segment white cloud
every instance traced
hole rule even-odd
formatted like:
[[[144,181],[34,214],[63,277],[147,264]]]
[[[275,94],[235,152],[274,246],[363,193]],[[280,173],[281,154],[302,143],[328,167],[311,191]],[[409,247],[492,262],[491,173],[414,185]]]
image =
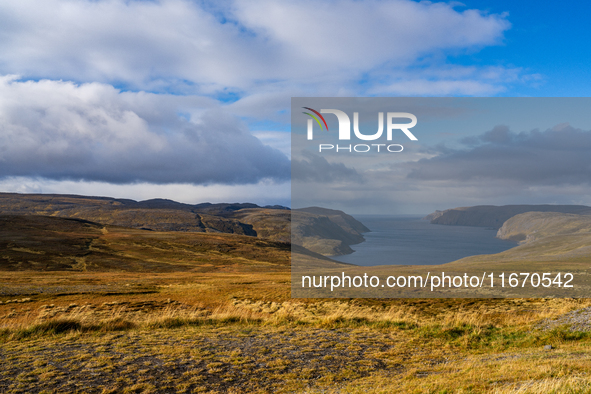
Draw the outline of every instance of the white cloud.
[[[451,4],[404,0],[250,1],[246,0],[210,1],[170,0],[7,0],[0,2],[0,76],[0,128],[0,190],[14,190],[19,181],[26,190],[109,195],[134,198],[167,197],[187,202],[220,201],[259,201],[266,198],[290,199],[284,181],[289,174],[287,134],[265,131],[250,133],[236,117],[288,124],[290,96],[352,96],[380,94],[423,95],[489,95],[499,93],[509,85],[530,78],[521,69],[501,67],[457,67],[448,65],[447,56],[477,50],[485,46],[502,44],[504,32],[511,27],[506,16],[456,8]],[[216,97],[233,94],[239,99],[230,105],[205,96]],[[21,81],[6,75],[19,74]]]
[[[484,83],[480,81],[468,80],[438,80],[434,81],[422,79],[406,80],[393,83],[387,86],[376,89],[373,91],[382,93],[394,94],[404,96],[442,96],[457,95],[480,96],[487,96],[496,94],[504,90],[502,86],[489,83]]]
[[[443,50],[495,44],[499,43],[503,32],[510,26],[503,15],[484,15],[475,10],[457,11],[449,4],[400,0],[388,2],[373,0],[363,2],[346,0],[320,2],[308,0],[293,2],[278,2],[271,0],[256,1],[237,0],[235,14],[238,20],[257,33],[283,48],[285,53],[296,59],[307,60],[307,64],[296,64],[303,73],[308,73],[311,66],[331,72],[350,69],[369,69],[386,62],[392,62],[398,65],[411,63],[424,54]]]
[[[369,91],[373,94],[412,96],[451,96],[455,95],[476,96],[491,96],[505,91],[508,85],[531,78],[523,76],[523,71],[519,68],[508,68],[496,66],[491,67],[456,66],[444,66],[423,68],[416,70],[404,70],[392,73],[381,78],[387,82],[371,87]]]
[[[0,3],[0,49],[1,53],[0,74],[17,73],[25,77],[104,82],[129,86],[136,89],[212,91],[226,89],[246,89],[246,96],[254,89],[289,80],[289,85],[306,84],[344,85],[354,82],[362,73],[403,68],[415,63],[419,58],[436,53],[469,49],[501,43],[504,31],[511,26],[504,15],[485,15],[475,10],[458,11],[448,4],[399,0],[386,2],[375,0],[361,2],[352,0],[318,1],[237,1],[215,5],[183,0],[139,1],[109,0],[93,1],[50,0],[11,0]]]
[[[0,78],[0,176],[39,176],[54,179],[90,180],[117,183],[150,182],[159,184],[180,182],[198,184],[222,183],[233,184],[255,183],[266,178],[285,180],[289,178],[290,170],[288,158],[277,150],[263,144],[248,131],[245,126],[221,110],[213,100],[195,97],[176,97],[143,93],[121,93],[109,85],[94,83],[79,85],[59,81],[19,82],[9,77]]]

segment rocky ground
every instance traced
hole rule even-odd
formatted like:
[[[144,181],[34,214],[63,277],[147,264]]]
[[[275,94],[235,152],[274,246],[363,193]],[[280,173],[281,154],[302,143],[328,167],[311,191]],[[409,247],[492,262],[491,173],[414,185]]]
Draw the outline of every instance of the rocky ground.
[[[379,352],[386,352],[397,343],[383,334],[377,337],[371,333],[356,330],[333,330],[325,329],[285,330],[245,327],[238,330],[225,328],[169,330],[158,329],[151,332],[135,332],[112,333],[83,338],[75,335],[59,340],[52,338],[15,343],[0,348],[0,359],[4,360],[0,380],[0,392],[71,392],[99,393],[106,392],[149,392],[166,393],[189,392],[279,392],[286,384],[303,391],[319,382],[340,385],[381,370],[396,375],[403,370],[402,366],[379,357]]]
[[[572,332],[587,332],[591,331],[591,306],[586,308],[578,309],[562,315],[555,319],[545,319],[537,325],[537,328],[544,330],[549,330],[561,327],[565,327]]]

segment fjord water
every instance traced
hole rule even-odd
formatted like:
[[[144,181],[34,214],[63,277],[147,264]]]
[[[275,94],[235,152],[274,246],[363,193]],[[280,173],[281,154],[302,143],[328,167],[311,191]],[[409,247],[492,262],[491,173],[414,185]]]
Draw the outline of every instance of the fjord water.
[[[361,266],[388,265],[431,265],[447,263],[472,255],[498,253],[516,246],[514,242],[499,239],[495,237],[497,230],[488,228],[461,226],[437,225],[421,219],[421,216],[394,216],[356,215],[355,218],[360,221],[372,231],[364,234],[365,242],[350,247],[356,252],[348,255],[330,257],[335,260]]]

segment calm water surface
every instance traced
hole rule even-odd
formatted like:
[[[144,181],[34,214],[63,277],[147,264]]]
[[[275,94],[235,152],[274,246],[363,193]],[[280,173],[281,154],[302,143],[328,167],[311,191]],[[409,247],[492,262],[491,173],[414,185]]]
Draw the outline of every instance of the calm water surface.
[[[498,253],[516,246],[516,243],[495,238],[497,230],[478,227],[438,225],[431,224],[426,220],[421,220],[421,216],[367,216],[357,215],[354,217],[362,223],[372,231],[364,234],[366,241],[350,247],[356,251],[350,255],[330,257],[338,261],[362,266],[385,265],[430,265],[447,263],[467,256]]]

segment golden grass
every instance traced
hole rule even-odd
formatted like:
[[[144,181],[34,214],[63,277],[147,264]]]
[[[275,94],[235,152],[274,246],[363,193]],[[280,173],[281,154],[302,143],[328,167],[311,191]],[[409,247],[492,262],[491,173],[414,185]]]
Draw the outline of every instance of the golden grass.
[[[221,319],[232,318],[239,321],[254,320],[269,322],[296,321],[327,324],[333,322],[358,320],[369,323],[400,322],[422,326],[436,324],[443,326],[469,325],[522,326],[547,318],[551,318],[575,309],[591,305],[587,299],[518,299],[496,300],[447,299],[385,300],[318,300],[289,298],[289,277],[287,273],[250,274],[232,273],[183,274],[182,279],[176,274],[147,274],[140,276],[124,273],[54,273],[27,273],[26,283],[33,284],[45,281],[46,294],[22,296],[13,295],[0,298],[0,328],[17,329],[51,319],[74,319],[86,324],[121,318],[140,325],[168,319]],[[88,292],[50,294],[51,287],[83,289],[90,276],[94,280]],[[0,273],[0,281],[4,282],[24,280],[20,273]],[[106,291],[92,292],[92,286],[112,287],[113,293]]]
[[[87,273],[27,273],[26,279],[19,273],[0,273],[0,284],[45,284],[45,294],[0,296],[0,353],[10,361],[0,371],[0,386],[7,392],[17,392],[32,388],[48,391],[72,391],[80,384],[92,385],[99,392],[234,392],[443,393],[494,392],[498,393],[587,392],[589,387],[588,371],[591,360],[588,335],[571,335],[562,330],[545,332],[534,329],[539,321],[591,305],[588,299],[314,299],[289,299],[289,272],[251,274],[242,272],[173,274]],[[51,289],[83,289],[86,282],[90,291],[52,294]],[[93,291],[91,286],[110,287],[115,291]],[[555,347],[549,351],[542,349],[547,343]]]
[[[103,258],[121,259],[124,269],[135,269],[135,262],[150,258],[161,267],[176,266],[159,272],[34,271],[0,272],[0,392],[77,392],[118,393],[123,392],[316,393],[559,393],[590,392],[591,338],[587,333],[573,333],[564,327],[545,332],[536,328],[539,322],[591,305],[590,299],[291,299],[288,247],[251,238],[212,234],[147,233],[139,230],[116,229],[97,233],[90,246],[102,252],[84,262],[100,265]],[[47,249],[46,255],[28,253],[34,258],[60,252]],[[553,345],[553,350],[544,350],[544,345]]]

